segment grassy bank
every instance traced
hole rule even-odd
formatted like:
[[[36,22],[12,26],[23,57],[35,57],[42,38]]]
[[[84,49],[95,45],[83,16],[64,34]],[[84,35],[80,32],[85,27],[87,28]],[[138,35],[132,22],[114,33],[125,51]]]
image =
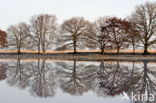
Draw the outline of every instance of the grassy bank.
[[[72,60],[93,61],[108,60],[112,60],[129,61],[156,61],[156,54],[152,54],[144,55],[138,53],[138,54],[125,53],[115,54],[108,54],[102,55],[98,53],[80,53],[76,54],[68,53],[55,53],[45,54],[29,53],[15,54],[17,53],[0,53],[0,59],[19,59],[17,58],[24,59],[47,59],[64,60]]]

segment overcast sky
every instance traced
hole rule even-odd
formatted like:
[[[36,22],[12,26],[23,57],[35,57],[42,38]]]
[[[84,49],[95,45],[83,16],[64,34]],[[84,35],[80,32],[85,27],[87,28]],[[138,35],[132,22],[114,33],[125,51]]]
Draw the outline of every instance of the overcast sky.
[[[114,16],[122,17],[123,18],[127,16],[133,11],[135,6],[139,4],[142,4],[148,1],[156,1],[156,0],[0,0],[0,5],[1,3],[0,10],[0,14],[1,12],[0,19],[0,28],[6,30],[7,27],[12,24],[16,24],[23,21],[26,22],[28,22],[33,15],[39,14],[43,13],[54,14],[57,16],[59,24],[60,22],[61,24],[63,20],[70,18],[74,16],[82,16],[91,21],[92,21],[96,20],[99,16],[103,16],[107,15]]]

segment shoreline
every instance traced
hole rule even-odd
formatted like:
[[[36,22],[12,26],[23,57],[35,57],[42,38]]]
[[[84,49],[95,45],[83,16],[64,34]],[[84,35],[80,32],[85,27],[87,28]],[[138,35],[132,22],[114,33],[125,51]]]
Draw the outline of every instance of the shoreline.
[[[144,55],[140,53],[136,54],[123,53],[117,54],[108,54],[102,55],[98,53],[80,53],[76,54],[70,53],[55,53],[45,54],[29,53],[23,53],[19,54],[15,53],[0,53],[0,59],[47,59],[64,60],[70,60],[87,61],[99,61],[103,60],[108,61],[110,60],[115,61],[156,61],[156,54],[152,54]]]

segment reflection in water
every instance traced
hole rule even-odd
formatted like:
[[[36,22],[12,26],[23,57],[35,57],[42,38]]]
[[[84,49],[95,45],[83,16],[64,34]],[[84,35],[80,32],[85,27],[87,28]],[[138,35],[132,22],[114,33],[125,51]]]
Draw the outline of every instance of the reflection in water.
[[[55,78],[55,71],[50,67],[52,67],[50,63],[48,63],[44,60],[40,60],[40,59],[36,62],[28,62],[22,61],[19,59],[14,63],[12,63],[9,67],[8,72],[8,76],[7,81],[11,86],[15,86],[20,88],[24,88],[29,87],[30,89],[31,94],[35,96],[44,97],[54,96],[55,94],[56,81]]]
[[[8,81],[9,85],[14,86],[16,86],[22,89],[23,89],[29,86],[29,83],[28,83],[31,76],[30,75],[34,72],[30,70],[29,70],[28,66],[32,64],[28,62],[29,63],[23,62],[19,59],[17,61],[10,63],[12,64],[8,64],[9,66],[8,65],[7,76],[7,83]]]
[[[134,72],[134,68],[132,69],[131,70],[128,66],[124,65],[120,65],[119,61],[118,61],[115,63],[104,63],[104,61],[102,61],[99,67],[98,73],[97,84],[96,90],[97,94],[105,96],[106,95],[114,96],[123,92],[123,91],[127,91],[130,87],[128,87],[132,84],[136,83],[138,79],[138,77],[137,73],[132,73]]]
[[[38,62],[33,64],[31,68],[34,69],[35,69],[35,71],[31,81],[31,90],[30,90],[34,96],[35,95],[41,97],[49,97],[49,96],[53,97],[55,94],[56,82],[57,84],[55,72],[52,67],[50,63],[48,63],[44,60],[38,60]]]
[[[1,63],[0,64],[0,81],[5,79],[6,77],[7,64]]]
[[[156,98],[156,67],[152,67],[148,66],[148,62],[143,62],[143,68],[138,72],[139,74],[138,73],[139,77],[139,81],[138,79],[137,83],[131,85],[131,87],[128,91],[130,96],[130,92],[133,91],[133,94],[137,94],[139,96],[136,96],[137,100],[142,101],[147,101],[147,103],[154,103],[152,102],[154,101],[150,102],[149,98],[150,99],[152,100],[154,98]],[[152,96],[154,93],[154,97]]]
[[[130,97],[132,96],[132,91],[134,94],[141,95],[147,93],[148,98],[149,97],[151,93],[152,94],[156,95],[156,66],[151,64],[150,63],[145,61],[145,62],[139,64],[135,62],[127,63],[125,63],[117,61],[111,62],[103,61],[96,63],[83,62],[79,62],[75,60],[71,62],[56,62],[48,61],[43,59],[39,59],[36,61],[25,61],[18,59],[17,60],[17,61],[6,64],[2,63],[0,65],[0,80],[2,80],[6,78],[7,83],[11,86],[17,87],[22,89],[29,88],[30,93],[34,96],[41,97],[51,97],[55,96],[56,92],[56,88],[60,88],[63,91],[69,94],[74,95],[82,95],[87,92],[89,91],[93,91],[95,93],[99,96],[114,96],[125,93]],[[138,96],[136,101],[141,101],[143,97],[139,96]],[[145,103],[149,103],[148,101]]]
[[[95,72],[96,74],[96,70],[95,67],[93,71],[93,69],[88,67],[83,64],[77,64],[77,61],[73,61],[73,63],[68,63],[70,64],[64,63],[57,63],[57,68],[58,72],[57,73],[60,77],[60,81],[61,87],[63,90],[64,91],[73,95],[81,95],[85,92],[86,92],[90,89],[91,83],[90,83],[94,77]]]

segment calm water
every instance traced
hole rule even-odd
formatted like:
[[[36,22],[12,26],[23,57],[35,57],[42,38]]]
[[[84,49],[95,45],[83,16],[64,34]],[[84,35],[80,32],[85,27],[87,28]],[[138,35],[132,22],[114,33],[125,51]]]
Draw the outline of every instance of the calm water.
[[[1,60],[0,63],[0,103],[133,103],[137,101],[140,101],[135,103],[156,103],[156,62],[138,62],[102,61],[98,62],[66,61],[59,61],[38,59],[34,60],[22,60],[18,59],[16,60]]]

